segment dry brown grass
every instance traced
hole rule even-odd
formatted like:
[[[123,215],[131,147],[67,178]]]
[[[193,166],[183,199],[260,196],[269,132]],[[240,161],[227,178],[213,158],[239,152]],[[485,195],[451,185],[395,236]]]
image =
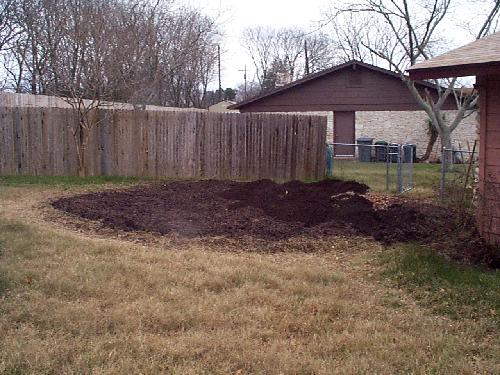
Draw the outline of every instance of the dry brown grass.
[[[165,244],[138,245],[130,242],[80,234],[43,221],[32,207],[40,201],[60,192],[56,189],[9,188],[0,193],[0,275],[6,287],[0,300],[0,372],[6,374],[81,374],[136,374],[325,374],[424,373],[455,374],[498,373],[498,338],[482,321],[460,321],[434,315],[429,310],[419,307],[403,291],[389,288],[375,277],[376,266],[372,260],[380,245],[362,239],[338,242],[331,251],[320,254],[270,254],[221,252],[213,242],[196,241],[173,245]]]

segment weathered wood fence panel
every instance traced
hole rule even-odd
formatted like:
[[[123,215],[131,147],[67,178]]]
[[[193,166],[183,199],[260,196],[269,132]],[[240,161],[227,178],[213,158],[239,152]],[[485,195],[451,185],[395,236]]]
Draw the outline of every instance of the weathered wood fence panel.
[[[281,181],[297,179],[318,179],[324,176],[325,162],[326,118],[321,116],[272,114],[191,112],[181,111],[176,112],[158,111],[101,109],[91,113],[100,124],[92,129],[85,155],[87,175],[142,176],[182,178],[205,178],[249,180],[267,178]],[[70,108],[0,107],[0,174],[51,175],[78,175],[78,161],[73,133],[76,117]]]
[[[55,108],[73,108],[70,104],[62,98],[57,96],[37,95],[22,93],[0,92],[0,106],[5,107],[32,107]],[[150,111],[169,111],[206,112],[206,109],[194,108],[188,108],[170,107],[150,105],[144,105],[134,106],[133,104],[117,102],[107,102],[101,102],[102,107],[125,110],[144,109]],[[90,100],[83,100],[88,106],[92,101]]]

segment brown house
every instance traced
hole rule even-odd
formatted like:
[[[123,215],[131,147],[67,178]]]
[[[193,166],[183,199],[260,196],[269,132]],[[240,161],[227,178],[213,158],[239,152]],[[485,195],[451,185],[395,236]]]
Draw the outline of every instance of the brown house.
[[[478,215],[479,226],[483,236],[492,243],[500,244],[500,33],[496,33],[430,60],[417,64],[409,69],[410,77],[415,79],[442,78],[475,75],[480,97],[480,158],[479,187],[481,199]]]
[[[355,111],[422,111],[420,107],[398,74],[372,65],[353,60],[326,70],[313,74],[272,91],[241,102],[229,107],[244,112],[290,112],[333,111],[334,125],[334,141],[341,143],[355,143],[355,137],[363,134],[355,135],[356,123]],[[420,81],[416,83],[418,90],[429,90],[432,94],[437,95],[436,87],[428,82]],[[455,101],[450,97],[443,109],[451,110],[456,109]],[[343,154],[354,153],[354,148],[340,150]],[[393,124],[398,127],[405,124]]]

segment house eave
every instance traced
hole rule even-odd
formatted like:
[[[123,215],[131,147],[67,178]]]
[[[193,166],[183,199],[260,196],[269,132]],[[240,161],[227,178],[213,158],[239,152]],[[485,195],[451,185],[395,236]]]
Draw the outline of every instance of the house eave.
[[[423,68],[419,68],[418,65],[412,68],[408,69],[409,77],[414,80],[448,78],[455,77],[474,76],[495,75],[500,74],[500,61],[496,62],[492,62],[472,64],[462,64]]]

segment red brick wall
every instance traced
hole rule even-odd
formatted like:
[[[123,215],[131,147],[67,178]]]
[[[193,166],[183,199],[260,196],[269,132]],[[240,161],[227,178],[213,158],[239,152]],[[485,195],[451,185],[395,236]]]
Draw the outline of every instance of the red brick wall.
[[[479,187],[481,198],[478,215],[478,221],[482,235],[490,242],[500,244],[500,75],[478,77],[478,81],[480,89],[480,117],[481,121],[480,130],[480,158]]]

